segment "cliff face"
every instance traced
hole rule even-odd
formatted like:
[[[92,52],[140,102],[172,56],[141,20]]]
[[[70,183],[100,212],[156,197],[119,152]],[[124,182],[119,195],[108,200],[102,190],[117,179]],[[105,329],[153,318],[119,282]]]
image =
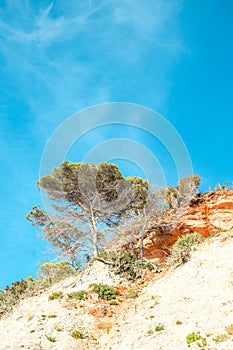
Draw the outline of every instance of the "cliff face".
[[[224,230],[229,230],[233,228],[233,191],[220,191],[208,193],[199,199],[194,199],[188,207],[179,209],[170,213],[163,221],[153,225],[146,235],[144,241],[145,253],[145,257],[149,259],[154,259],[160,262],[163,261],[172,245],[175,243],[178,238],[193,232],[198,232],[204,237],[208,237],[217,231]]]
[[[184,217],[183,222],[174,230],[174,234],[178,232],[185,234],[195,231],[200,233],[203,237],[207,237],[211,234],[217,230],[230,230],[233,226],[233,191],[219,191],[205,196],[201,199],[199,203],[192,203],[188,212]]]

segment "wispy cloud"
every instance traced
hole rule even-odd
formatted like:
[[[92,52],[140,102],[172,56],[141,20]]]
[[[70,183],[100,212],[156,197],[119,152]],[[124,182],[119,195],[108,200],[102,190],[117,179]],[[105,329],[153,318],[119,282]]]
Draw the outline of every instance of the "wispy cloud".
[[[27,2],[25,4],[21,3],[21,6],[16,6],[15,10],[19,16],[10,17],[10,21],[2,19],[0,21],[0,28],[6,39],[10,41],[30,45],[34,45],[37,47],[45,47],[57,41],[61,41],[69,36],[69,38],[80,31],[85,31],[88,20],[88,18],[100,10],[103,6],[100,6],[93,8],[90,5],[80,9],[80,7],[76,2],[76,10],[73,14],[71,3],[67,8],[71,10],[66,14],[63,13],[59,16],[53,14],[56,13],[56,9],[53,11],[55,7],[53,3],[50,3],[47,7],[37,10],[33,9]],[[2,10],[3,18],[5,12],[9,14],[9,8],[13,8],[10,6]]]
[[[146,2],[131,0],[87,1],[83,3],[72,0],[67,4],[62,1],[54,2],[45,2],[43,8],[36,2],[10,0],[5,7],[1,9],[0,32],[1,37],[0,50],[6,62],[8,71],[14,76],[15,83],[19,88],[31,109],[36,122],[36,129],[41,131],[41,122],[47,120],[47,127],[51,122],[51,129],[64,118],[78,109],[94,104],[111,100],[125,100],[142,103],[152,98],[159,105],[159,100],[163,104],[166,98],[168,85],[166,79],[166,71],[183,49],[176,19],[183,3],[179,0],[158,1],[150,0]],[[141,89],[134,89],[141,84]],[[145,91],[143,84],[148,84]]]

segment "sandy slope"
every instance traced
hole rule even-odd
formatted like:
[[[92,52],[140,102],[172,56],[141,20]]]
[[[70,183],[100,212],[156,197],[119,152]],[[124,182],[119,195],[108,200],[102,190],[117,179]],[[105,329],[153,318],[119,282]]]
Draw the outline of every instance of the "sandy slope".
[[[150,285],[146,288],[141,296],[135,301],[135,305],[130,310],[126,310],[125,314],[121,314],[118,320],[118,326],[111,329],[110,333],[101,339],[101,349],[106,349],[116,350],[120,349],[135,350],[172,350],[201,349],[193,342],[189,348],[186,342],[186,335],[192,332],[198,332],[206,339],[207,345],[203,349],[233,350],[233,337],[229,337],[229,340],[216,344],[212,339],[217,335],[225,333],[225,327],[233,323],[233,244],[232,233],[224,233],[221,237],[208,240],[197,247],[190,261],[181,267],[168,271],[164,277],[155,282],[151,281]],[[164,324],[164,330],[156,332],[155,327],[160,324]],[[177,325],[175,321],[181,321],[182,325]]]
[[[225,327],[233,323],[233,232],[229,232],[208,240],[199,245],[192,255],[192,259],[182,267],[169,270],[159,278],[155,276],[136,299],[127,299],[118,306],[113,306],[108,315],[98,315],[90,311],[95,309],[99,306],[106,307],[95,300],[94,296],[83,302],[76,303],[68,302],[64,299],[48,301],[48,295],[51,294],[51,290],[37,296],[23,300],[14,310],[12,314],[0,321],[0,350],[36,349],[43,349],[70,350],[74,349],[123,350],[183,350],[190,349],[233,350],[233,336],[229,336],[228,340],[218,343],[214,342],[213,338],[220,334],[226,334]],[[119,283],[114,276],[109,274],[107,267],[98,262],[84,273],[78,276],[73,276],[52,288],[52,290],[63,290],[65,295],[69,291],[85,288],[92,282],[101,282],[112,284]],[[207,345],[198,348],[197,341],[188,346],[186,342],[186,335],[192,332],[199,333],[206,341]],[[74,326],[82,328],[87,338],[83,340],[75,340],[70,334]],[[154,328],[160,324],[164,325],[164,330],[156,332]],[[109,327],[99,327],[100,323],[109,322]],[[45,335],[54,337],[56,341],[51,343]],[[177,326],[177,321],[183,322]],[[53,315],[57,317],[48,317]]]

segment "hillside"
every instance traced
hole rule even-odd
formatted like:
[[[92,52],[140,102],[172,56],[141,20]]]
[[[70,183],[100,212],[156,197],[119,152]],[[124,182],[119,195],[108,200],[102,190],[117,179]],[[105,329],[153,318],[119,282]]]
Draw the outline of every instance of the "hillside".
[[[184,227],[189,227],[191,232],[196,231],[198,225],[198,214],[205,215],[208,220],[204,221],[209,230],[209,235],[215,232],[212,238],[208,238],[194,247],[190,261],[180,267],[174,268],[165,264],[162,270],[157,272],[145,270],[143,276],[134,283],[128,281],[111,272],[106,264],[96,261],[87,264],[83,271],[60,282],[49,289],[32,297],[23,299],[9,314],[4,316],[0,322],[0,350],[17,350],[22,348],[34,350],[45,349],[64,350],[68,349],[113,350],[123,349],[128,350],[183,350],[190,349],[231,350],[233,346],[233,273],[232,258],[233,244],[232,215],[228,213],[232,208],[233,201],[230,193],[221,192],[207,198],[206,202],[201,201],[190,206],[184,214],[180,223],[171,233],[178,233],[178,226],[182,235]],[[110,305],[109,301],[100,299],[96,293],[92,291],[91,284],[99,282],[114,286],[118,292],[119,305]],[[66,294],[83,289],[88,290],[88,295],[82,300],[68,299]],[[202,338],[187,345],[186,335],[194,333]],[[52,292],[63,292],[63,297],[48,300]],[[203,209],[208,202],[213,209],[212,213],[205,214]],[[72,335],[74,331],[84,339],[75,339]],[[190,211],[195,210],[196,219]],[[209,219],[214,216],[214,221]]]
[[[194,342],[188,347],[185,337],[191,332],[199,333],[206,340],[207,345],[200,348],[213,350],[222,349],[233,349],[233,337],[229,336],[228,340],[217,343],[212,340],[221,334],[226,334],[225,327],[233,324],[233,269],[232,265],[233,231],[221,234],[218,238],[213,238],[198,246],[196,251],[192,255],[192,259],[184,265],[176,269],[172,269],[163,274],[159,279],[153,278],[148,285],[130,308],[126,307],[124,312],[119,315],[118,325],[111,329],[108,335],[100,338],[101,345],[99,349],[109,349],[116,350],[120,348],[134,350],[140,349],[169,350],[200,349]],[[164,324],[164,330],[156,332],[154,327]]]

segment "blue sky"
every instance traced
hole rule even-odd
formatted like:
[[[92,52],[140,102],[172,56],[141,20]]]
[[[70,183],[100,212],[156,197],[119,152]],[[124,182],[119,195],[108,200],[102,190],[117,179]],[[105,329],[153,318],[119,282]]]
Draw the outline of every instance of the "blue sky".
[[[0,160],[1,164],[0,181],[1,206],[0,215],[1,222],[0,251],[0,288],[13,281],[35,274],[39,262],[47,258],[43,254],[46,244],[38,239],[36,229],[23,219],[33,205],[42,202],[35,185],[39,178],[40,161],[45,146],[53,131],[65,120],[79,111],[97,104],[113,101],[135,103],[155,110],[164,116],[177,130],[183,139],[191,157],[194,171],[203,177],[202,188],[207,189],[225,181],[229,183],[233,180],[232,147],[233,103],[233,40],[232,1],[204,0],[113,0],[59,1],[0,0]],[[149,136],[129,128],[123,132],[126,136],[141,143],[161,159],[168,182],[175,184],[176,178],[169,164],[169,156],[158,142],[153,143]],[[101,132],[101,137],[94,133],[86,137],[84,154],[94,141],[118,137],[122,130],[105,128]],[[131,171],[139,172],[136,166],[120,160],[119,164],[126,175]],[[80,160],[79,148],[74,145],[68,155],[71,161]]]

